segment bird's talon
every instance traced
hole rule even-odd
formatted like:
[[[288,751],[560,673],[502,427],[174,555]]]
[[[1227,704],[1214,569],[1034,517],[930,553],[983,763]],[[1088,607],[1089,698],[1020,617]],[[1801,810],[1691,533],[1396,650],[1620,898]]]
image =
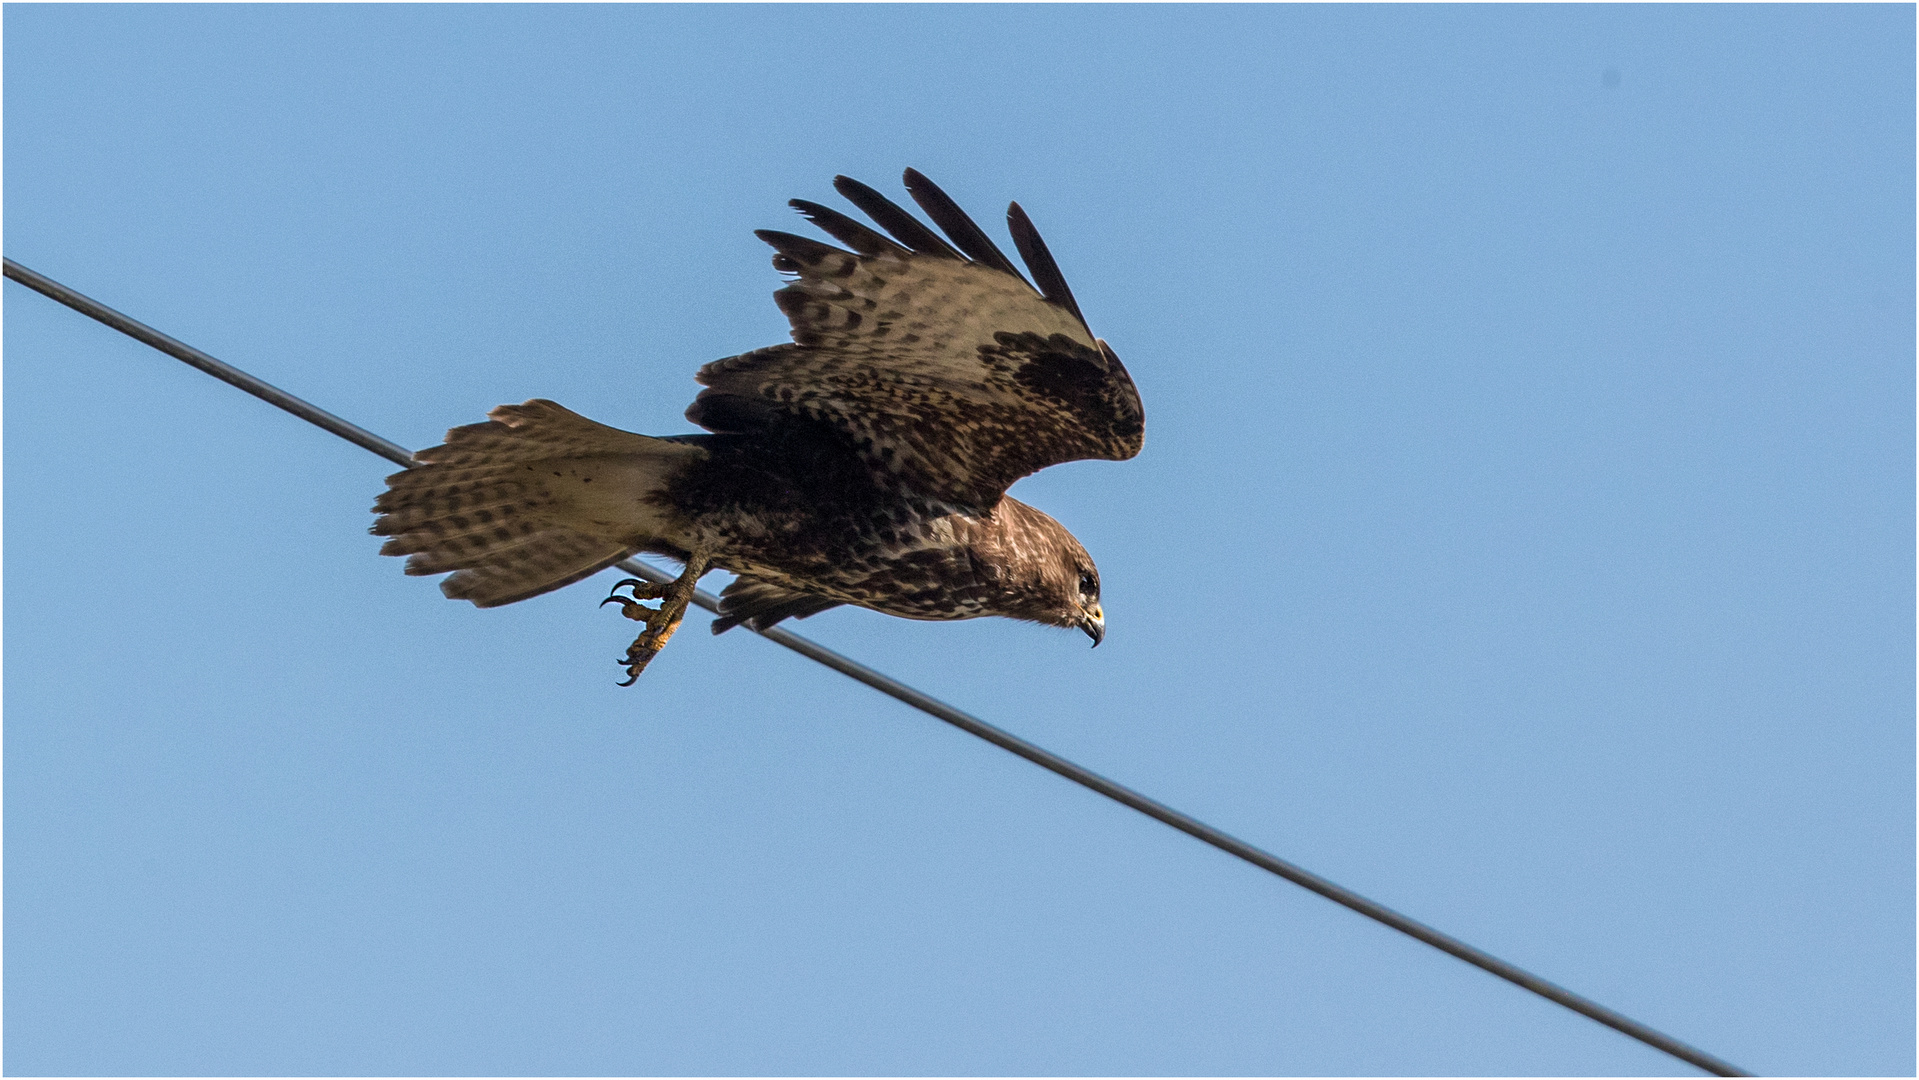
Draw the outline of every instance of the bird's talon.
[[[629,647],[625,656],[617,662],[625,667],[628,678],[618,684],[623,687],[633,685],[656,655],[662,650],[681,622],[693,593],[693,586],[709,564],[704,556],[691,559],[679,578],[669,584],[658,584],[629,577],[618,582],[608,596],[599,603],[601,607],[617,602],[626,618],[645,623],[645,628]],[[638,603],[642,599],[660,600],[657,608]],[[620,589],[631,589],[631,596],[621,594]]]
[[[614,585],[606,601],[602,601],[602,606],[613,599],[623,599],[618,595],[621,588],[629,588],[633,591],[630,600],[657,599],[665,595],[668,587],[634,578],[626,578]]]
[[[605,604],[618,602],[621,606],[621,614],[630,620],[646,622],[650,626],[658,613],[657,609],[650,608],[636,601],[623,596],[609,596],[598,605],[604,608]]]

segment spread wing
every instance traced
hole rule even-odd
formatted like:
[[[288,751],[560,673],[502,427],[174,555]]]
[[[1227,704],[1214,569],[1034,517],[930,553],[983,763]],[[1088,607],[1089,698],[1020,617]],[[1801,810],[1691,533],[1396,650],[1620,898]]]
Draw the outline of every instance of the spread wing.
[[[1143,440],[1143,409],[1131,378],[1112,350],[1092,335],[1044,242],[1016,202],[1008,210],[1009,229],[1039,288],[1030,284],[970,218],[932,183],[910,168],[904,178],[910,194],[950,238],[951,243],[872,189],[842,176],[834,187],[892,235],[888,237],[827,207],[799,200],[791,204],[851,250],[777,231],[756,233],[776,249],[774,266],[797,277],[774,296],[791,323],[793,342],[710,363],[696,377],[706,387],[687,411],[689,420],[716,432],[756,433],[797,421],[825,425],[847,440],[878,474],[894,473],[924,493],[983,508],[993,505],[1014,480],[1052,464],[1090,458],[1124,460],[1138,453]]]

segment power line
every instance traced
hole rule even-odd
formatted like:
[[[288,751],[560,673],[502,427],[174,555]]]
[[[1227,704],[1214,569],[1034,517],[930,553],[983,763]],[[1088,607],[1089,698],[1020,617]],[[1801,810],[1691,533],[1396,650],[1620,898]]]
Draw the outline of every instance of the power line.
[[[1752,1076],[1733,1065],[1295,865],[949,705],[795,633],[777,626],[754,632],[999,747],[1289,881],[1712,1074],[1724,1076]],[[131,337],[398,464],[411,467],[414,456],[404,448],[8,259],[4,260],[4,275]],[[624,571],[661,584],[676,579],[673,573],[630,558],[616,565]],[[698,589],[693,601],[708,611],[718,611],[718,598]]]

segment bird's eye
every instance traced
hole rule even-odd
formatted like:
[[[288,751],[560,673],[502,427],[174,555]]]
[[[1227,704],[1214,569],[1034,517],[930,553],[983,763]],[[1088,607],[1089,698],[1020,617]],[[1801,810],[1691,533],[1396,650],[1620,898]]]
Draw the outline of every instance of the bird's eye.
[[[1082,571],[1079,582],[1079,586],[1083,595],[1090,596],[1097,596],[1098,586],[1098,580],[1091,571]]]

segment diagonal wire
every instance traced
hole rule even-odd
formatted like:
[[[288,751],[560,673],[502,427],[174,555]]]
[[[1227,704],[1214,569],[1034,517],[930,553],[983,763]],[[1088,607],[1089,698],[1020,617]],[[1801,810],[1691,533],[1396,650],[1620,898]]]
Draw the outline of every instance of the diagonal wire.
[[[1070,780],[1374,920],[1712,1074],[1724,1076],[1752,1076],[1733,1065],[1295,865],[949,705],[802,636],[776,626],[758,634]],[[4,275],[127,335],[404,467],[413,465],[413,455],[404,448],[6,258]],[[658,583],[674,581],[674,574],[633,558],[617,564],[620,569]],[[718,611],[717,597],[697,589],[693,600],[707,611]]]

